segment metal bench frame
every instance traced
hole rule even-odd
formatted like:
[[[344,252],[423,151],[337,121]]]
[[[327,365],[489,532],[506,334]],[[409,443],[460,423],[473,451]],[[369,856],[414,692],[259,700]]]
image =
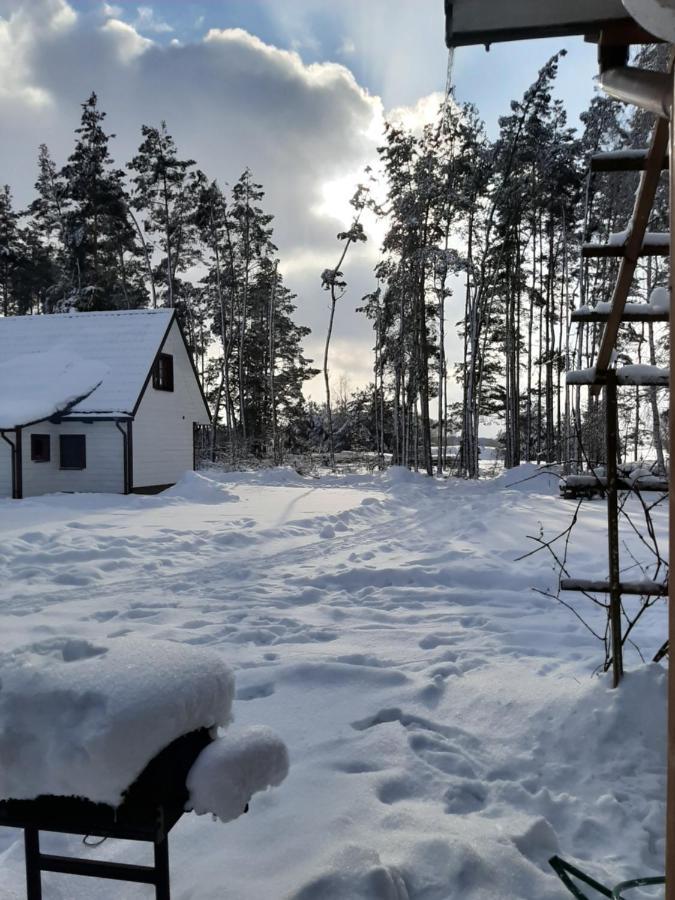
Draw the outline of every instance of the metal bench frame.
[[[170,831],[183,814],[188,798],[186,783],[187,774],[199,753],[212,739],[208,729],[200,729],[177,739],[155,757],[127,791],[123,803],[117,807],[72,797],[42,796],[32,800],[6,800],[0,802],[0,825],[24,829],[27,900],[42,900],[42,871],[155,885],[155,900],[170,900],[170,885],[168,837]],[[42,853],[40,847],[40,831],[130,840],[153,843],[154,865],[146,866]]]

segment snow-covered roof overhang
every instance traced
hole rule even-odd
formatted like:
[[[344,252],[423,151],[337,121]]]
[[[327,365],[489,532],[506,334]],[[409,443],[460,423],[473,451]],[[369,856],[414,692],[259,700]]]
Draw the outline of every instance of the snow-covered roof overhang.
[[[608,25],[631,20],[621,0],[445,0],[446,26],[446,42],[448,47],[491,43],[495,42],[559,36],[597,34]]]
[[[93,394],[109,372],[108,366],[98,360],[88,360],[74,357],[65,349],[56,348],[40,353],[22,353],[0,363],[0,430],[11,430],[67,413],[79,402]]]

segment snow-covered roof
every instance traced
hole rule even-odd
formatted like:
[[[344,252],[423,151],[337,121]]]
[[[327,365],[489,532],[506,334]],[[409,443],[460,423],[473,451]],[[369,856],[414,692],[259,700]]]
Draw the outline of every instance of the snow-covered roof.
[[[43,353],[25,353],[0,363],[0,429],[11,429],[43,420],[69,409],[78,401],[82,401],[100,385],[108,372],[107,366],[99,361],[75,359],[66,351],[53,348]]]
[[[38,316],[0,317],[0,428],[9,428],[38,420],[44,414],[44,418],[67,409],[65,417],[127,415],[133,412],[156,354],[172,320],[172,309],[59,314]],[[45,365],[50,362],[49,354],[55,354],[51,360],[55,377],[47,394],[38,398],[39,386],[45,383]],[[20,381],[7,375],[20,370],[27,374]]]

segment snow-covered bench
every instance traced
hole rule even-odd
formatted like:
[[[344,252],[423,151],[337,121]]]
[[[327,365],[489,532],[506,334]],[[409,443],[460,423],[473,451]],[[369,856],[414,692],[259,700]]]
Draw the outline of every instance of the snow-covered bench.
[[[169,899],[168,834],[185,810],[210,813],[228,822],[245,812],[252,794],[283,782],[289,768],[286,746],[268,728],[229,729],[218,738],[216,728],[230,725],[235,676],[217,654],[169,642],[120,638],[94,645],[84,640],[56,639],[5,654],[0,661],[0,825],[24,828],[28,900],[41,900],[41,870],[154,884],[157,900]],[[154,846],[154,866],[140,866],[42,854],[39,845],[39,831],[53,831],[151,842]]]

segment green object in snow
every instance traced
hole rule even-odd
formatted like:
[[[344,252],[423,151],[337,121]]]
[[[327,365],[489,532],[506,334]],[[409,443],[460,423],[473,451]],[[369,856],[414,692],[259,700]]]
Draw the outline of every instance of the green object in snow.
[[[582,882],[590,887],[599,894],[612,900],[626,900],[623,892],[638,887],[665,884],[665,877],[648,877],[635,879],[622,882],[611,890],[566,861],[557,856],[552,856],[549,863],[563,883],[577,900],[591,900],[575,883],[572,878]]]

